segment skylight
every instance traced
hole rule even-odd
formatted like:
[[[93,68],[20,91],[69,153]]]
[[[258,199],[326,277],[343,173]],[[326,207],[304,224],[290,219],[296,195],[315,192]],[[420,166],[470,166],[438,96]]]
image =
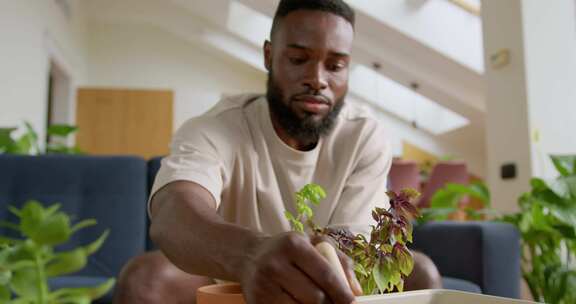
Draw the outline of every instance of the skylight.
[[[372,0],[348,0],[347,2],[360,12],[369,16],[390,27],[451,58],[457,62],[478,72],[484,72],[483,42],[481,18],[466,11],[449,0],[420,1],[382,0],[378,1]],[[463,3],[469,3],[473,6],[476,0],[453,0]]]
[[[350,81],[350,90],[354,93],[386,111],[435,135],[446,133],[460,128],[469,124],[469,120],[462,116],[417,93],[371,69],[363,65],[356,65],[352,71]]]
[[[266,15],[259,12],[237,1],[231,1],[229,11],[227,26],[228,30],[248,41],[258,47],[262,46],[264,42],[268,37],[272,24],[272,19]]]

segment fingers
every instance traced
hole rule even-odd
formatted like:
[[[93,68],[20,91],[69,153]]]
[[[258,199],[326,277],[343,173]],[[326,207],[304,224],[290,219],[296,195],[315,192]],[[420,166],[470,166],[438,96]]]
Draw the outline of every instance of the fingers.
[[[337,249],[337,253],[343,268],[352,291],[355,296],[361,296],[363,293],[362,288],[355,275],[353,261],[345,254],[341,251]]]
[[[298,268],[311,278],[313,282],[321,288],[332,301],[334,303],[351,304],[354,300],[354,296],[347,283],[340,278],[335,271],[331,268],[329,263],[319,254],[309,241],[306,243],[301,245],[299,249],[300,253],[294,255],[294,261]]]
[[[284,290],[300,303],[314,303],[321,304],[325,302],[326,296],[322,290],[307,276],[299,269],[292,265],[285,270],[276,278],[278,282]]]
[[[299,302],[297,301],[291,296],[287,293],[283,291],[276,297],[272,303],[277,304],[292,304],[307,303],[305,302]]]

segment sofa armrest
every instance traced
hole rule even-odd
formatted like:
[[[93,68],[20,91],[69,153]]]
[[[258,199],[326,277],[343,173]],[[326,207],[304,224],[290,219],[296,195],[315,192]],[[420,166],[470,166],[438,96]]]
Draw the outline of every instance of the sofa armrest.
[[[520,298],[520,283],[521,279],[520,262],[520,236],[515,227],[509,224],[492,222],[433,222],[415,227],[413,249],[420,251],[429,256],[437,266],[442,276],[447,276],[470,281],[479,285],[484,294],[514,298]]]

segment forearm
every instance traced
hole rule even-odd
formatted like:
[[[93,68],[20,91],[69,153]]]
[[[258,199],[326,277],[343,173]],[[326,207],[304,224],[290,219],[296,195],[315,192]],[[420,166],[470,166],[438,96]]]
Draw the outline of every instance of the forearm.
[[[253,250],[264,236],[245,228],[225,222],[216,212],[214,200],[206,190],[195,184],[184,182],[177,182],[158,192],[153,201],[151,235],[153,240],[173,263],[180,268],[187,272],[221,279],[238,281],[243,266],[251,256]]]

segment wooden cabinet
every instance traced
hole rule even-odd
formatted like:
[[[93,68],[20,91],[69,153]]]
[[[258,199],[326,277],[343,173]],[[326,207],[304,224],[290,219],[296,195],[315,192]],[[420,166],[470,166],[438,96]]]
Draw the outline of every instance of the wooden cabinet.
[[[77,137],[77,144],[86,153],[94,155],[136,155],[147,159],[151,157],[165,155],[169,152],[169,144],[172,136],[173,122],[173,95],[172,91],[81,88],[77,93],[77,123],[79,130]]]

